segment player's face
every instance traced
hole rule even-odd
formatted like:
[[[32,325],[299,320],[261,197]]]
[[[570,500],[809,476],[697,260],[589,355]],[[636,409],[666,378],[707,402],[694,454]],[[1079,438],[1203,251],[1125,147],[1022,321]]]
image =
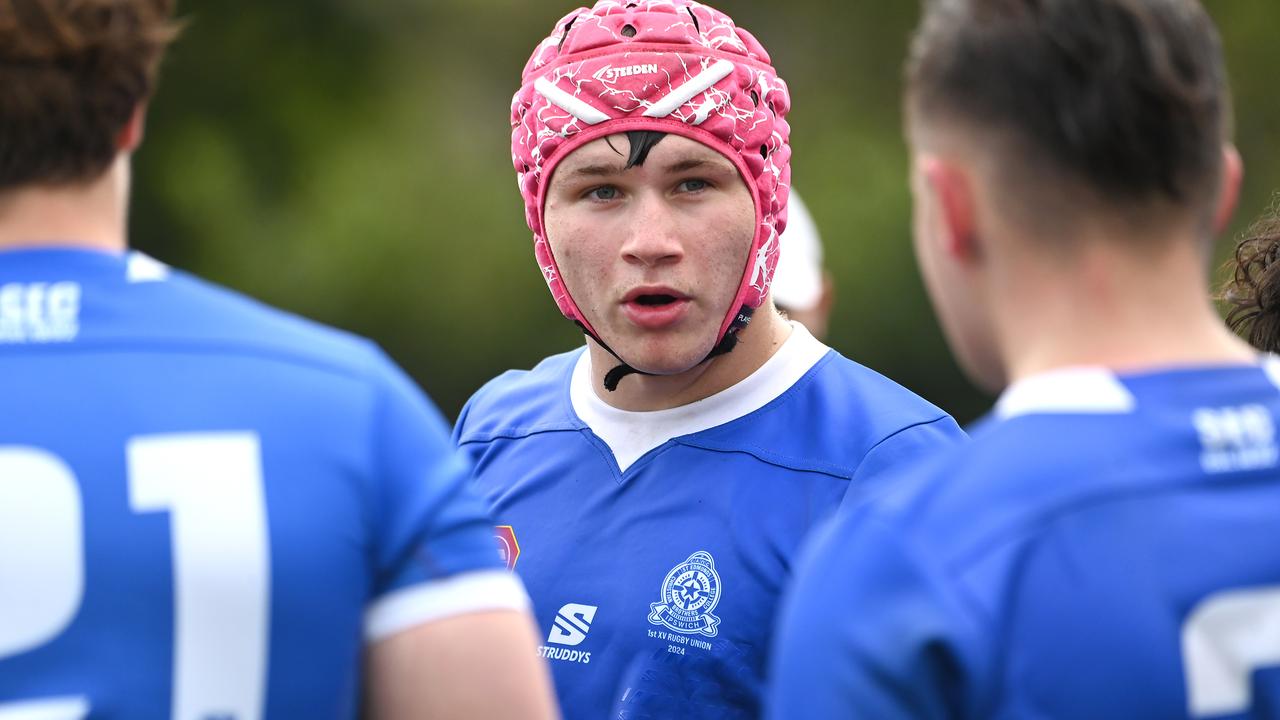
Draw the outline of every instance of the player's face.
[[[929,177],[926,169],[929,159],[913,152],[911,185],[913,198],[913,231],[915,252],[923,279],[951,349],[961,367],[974,383],[990,392],[998,392],[1005,385],[1005,370],[999,358],[998,347],[983,287],[983,267],[976,261],[976,230],[957,218],[957,214],[972,217],[961,205],[972,201],[972,196],[949,168]],[[958,236],[975,236],[968,239],[957,239]]]
[[[618,134],[590,142],[575,150],[558,165],[548,187],[545,214],[546,234],[565,284],[583,314],[605,342],[634,368],[656,374],[675,374],[692,368],[710,352],[741,280],[754,232],[755,212],[752,194],[730,160],[705,145],[678,135],[667,135],[653,148],[642,165],[623,170],[630,146],[626,134]]]

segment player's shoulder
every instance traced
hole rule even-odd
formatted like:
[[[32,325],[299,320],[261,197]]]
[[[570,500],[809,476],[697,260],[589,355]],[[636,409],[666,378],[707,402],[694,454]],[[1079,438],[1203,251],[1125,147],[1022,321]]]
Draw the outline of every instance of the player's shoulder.
[[[866,503],[865,514],[884,526],[891,527],[925,554],[945,559],[940,565],[958,565],[960,558],[977,558],[985,549],[999,546],[1002,541],[1042,530],[1053,512],[1085,498],[1117,469],[1113,461],[1124,456],[1123,435],[1136,428],[1132,417],[1119,415],[1082,416],[1045,414],[1006,418],[992,415],[969,427],[970,442],[944,449],[897,476],[895,483]]]
[[[257,356],[276,362],[300,364],[358,377],[377,377],[392,370],[390,361],[375,343],[361,336],[315,321],[276,307],[231,289],[178,270],[172,270],[163,284],[164,306],[153,309],[154,314],[149,320],[174,343],[190,342],[208,348],[209,352]]]
[[[1258,368],[1242,368],[1150,373],[1120,377],[1102,369],[1075,369],[1047,374],[1008,389],[990,415],[970,428],[971,441],[920,464],[875,503],[877,515],[942,553],[976,555],[984,547],[995,547],[1011,537],[1029,537],[1046,531],[1057,519],[1110,502],[1202,479],[1205,444],[1195,416],[1206,408],[1215,413],[1227,398],[1243,403],[1264,401],[1274,411],[1280,411],[1280,397]]]
[[[176,350],[205,354],[251,348],[272,349],[286,355],[338,356],[367,353],[367,344],[350,335],[292,315],[158,261],[138,251],[118,253],[70,247],[13,250],[0,253],[0,281],[6,297],[41,308],[19,324],[11,311],[3,314],[0,324],[32,326],[12,329],[1,338],[11,352],[57,347],[75,351],[82,348],[110,346],[155,351]],[[56,325],[59,332],[51,332],[40,325]],[[56,342],[43,342],[50,334]]]
[[[574,368],[585,348],[580,348],[545,358],[530,370],[509,370],[489,381],[470,398],[460,416],[455,434],[459,443],[484,442],[500,437],[514,438],[546,431],[576,429],[582,425],[573,412],[570,397],[570,381]]]
[[[769,461],[799,469],[806,469],[852,478],[875,448],[902,434],[916,430],[935,431],[940,445],[962,438],[963,433],[947,413],[892,380],[827,348],[818,360],[792,386],[764,407],[731,423],[699,435],[696,441],[723,449],[743,448]]]
[[[1115,503],[1130,503],[1148,493],[1165,493],[1216,480],[1205,473],[1221,452],[1212,427],[1206,435],[1192,418],[1205,408],[1229,416],[1224,424],[1244,428],[1245,408],[1266,405],[1275,416],[1280,395],[1257,367],[1118,376],[1095,368],[1065,371],[1016,385],[1004,394],[992,414],[970,428],[971,442],[942,450],[912,467],[878,494],[848,505],[815,538],[806,565],[822,576],[821,592],[861,592],[887,607],[901,607],[906,592],[931,596],[933,606],[959,608],[970,622],[950,625],[977,628],[1004,621],[1003,605],[1014,583],[1035,583],[1026,570],[1038,553],[1067,547],[1075,562],[1102,548],[1091,540],[1092,533],[1114,520]],[[1255,458],[1246,448],[1231,447],[1223,461]],[[977,648],[993,633],[983,630],[968,636]]]
[[[842,420],[845,426],[852,424],[865,428],[870,438],[881,439],[912,426],[950,418],[946,412],[895,381],[832,350],[807,384],[798,387],[805,405],[819,405],[831,418]]]

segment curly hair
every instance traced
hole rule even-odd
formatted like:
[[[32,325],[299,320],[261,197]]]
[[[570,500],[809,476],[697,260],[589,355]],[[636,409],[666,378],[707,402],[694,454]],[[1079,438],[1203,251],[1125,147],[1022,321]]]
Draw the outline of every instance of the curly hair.
[[[1280,251],[1280,205],[1276,205],[1269,214],[1254,224],[1239,242],[1229,266],[1234,265],[1232,277],[1225,286],[1219,298],[1232,306],[1226,318],[1228,326],[1255,347],[1266,352],[1280,352]]]
[[[137,107],[151,96],[161,55],[178,32],[172,17],[174,0],[0,0],[0,133],[0,191],[31,184],[54,185],[90,181],[104,173],[118,153],[118,137]]]

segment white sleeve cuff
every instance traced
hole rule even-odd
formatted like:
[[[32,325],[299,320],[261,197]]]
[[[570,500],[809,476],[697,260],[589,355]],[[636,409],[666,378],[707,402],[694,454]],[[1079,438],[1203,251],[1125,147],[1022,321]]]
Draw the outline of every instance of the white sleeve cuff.
[[[373,643],[418,625],[468,613],[496,610],[528,610],[530,602],[521,582],[512,572],[502,569],[468,572],[438,580],[426,582],[395,590],[375,600],[365,611],[364,634],[367,643]]]

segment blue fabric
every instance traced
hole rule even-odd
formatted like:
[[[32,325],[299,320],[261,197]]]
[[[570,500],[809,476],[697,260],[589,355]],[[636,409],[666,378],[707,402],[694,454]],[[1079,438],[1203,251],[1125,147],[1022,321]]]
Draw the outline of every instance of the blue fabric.
[[[16,329],[0,347],[0,449],[35,448],[59,458],[74,474],[82,502],[85,582],[82,599],[70,624],[54,636],[15,654],[0,647],[0,704],[64,696],[87,698],[93,718],[169,718],[172,693],[175,635],[175,556],[171,541],[172,513],[132,510],[126,448],[136,438],[244,432],[258,439],[269,542],[269,627],[266,689],[261,718],[354,718],[358,709],[364,611],[385,593],[467,571],[500,567],[486,510],[468,486],[469,466],[452,445],[442,418],[410,380],[369,342],[281,313],[177,272],[161,282],[128,283],[124,256],[78,251],[0,252],[0,325],[6,319],[5,295],[29,297],[34,285],[71,282],[79,287],[78,328],[73,338],[40,342]],[[235,568],[230,569],[224,590],[234,595]],[[1,578],[0,593],[23,593]],[[208,718],[231,720],[210,707]]]
[[[1134,400],[1132,411],[1097,414],[1045,413],[986,419],[972,430],[972,442],[917,466],[885,493],[848,508],[819,532],[805,552],[783,611],[768,715],[774,718],[1088,718],[1092,720],[1189,717],[1191,710],[1181,637],[1191,613],[1227,593],[1280,587],[1280,484],[1274,428],[1280,395],[1261,368],[1241,366],[1136,374],[1117,378]],[[1196,713],[1199,718],[1280,718],[1280,653],[1275,664],[1240,662],[1251,700],[1224,712]],[[1224,657],[1240,660],[1228,640]]]
[[[512,527],[520,551],[516,566],[532,597],[561,704],[567,718],[739,718],[759,715],[777,601],[804,535],[839,505],[851,486],[872,488],[889,466],[917,460],[964,437],[950,416],[886,379],[830,351],[797,383],[764,407],[723,425],[669,440],[621,472],[609,448],[575,415],[569,397],[570,375],[581,351],[549,358],[530,372],[507,372],[472,397],[455,427],[455,438],[476,462],[479,486],[491,502],[498,522]]]

